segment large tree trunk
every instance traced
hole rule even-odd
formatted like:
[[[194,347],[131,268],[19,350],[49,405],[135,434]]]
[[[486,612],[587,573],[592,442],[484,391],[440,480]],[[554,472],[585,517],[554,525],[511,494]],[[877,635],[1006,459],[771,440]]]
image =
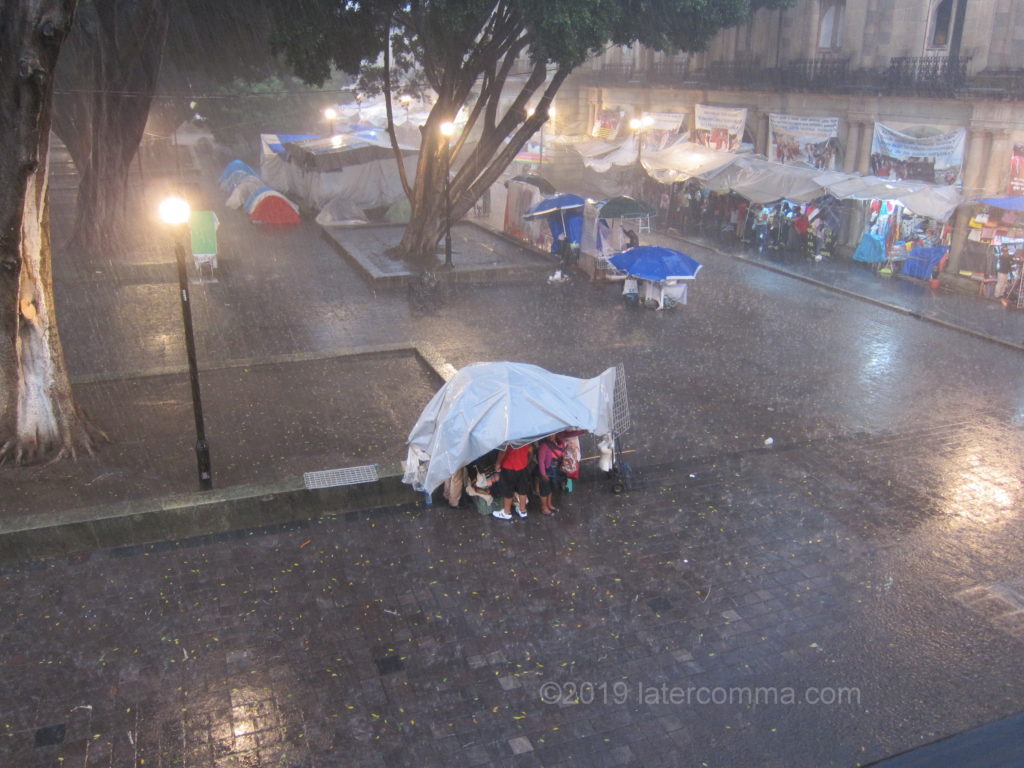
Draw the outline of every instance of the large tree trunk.
[[[75,0],[7,0],[0,12],[0,93],[5,107],[0,111],[0,142],[6,149],[0,158],[0,221],[2,228],[0,235],[0,461],[11,460],[21,463],[93,450],[93,440],[96,435],[74,402],[60,344],[53,301],[47,191],[47,168],[53,75],[61,44],[72,22]]]
[[[114,0],[99,0],[82,9],[64,54],[73,58],[75,66],[62,69],[54,113],[54,131],[65,142],[78,170],[80,178],[72,247],[90,249],[107,248],[117,243],[125,221],[128,176],[144,132],[159,72],[168,26],[169,0],[145,0],[133,4]]]

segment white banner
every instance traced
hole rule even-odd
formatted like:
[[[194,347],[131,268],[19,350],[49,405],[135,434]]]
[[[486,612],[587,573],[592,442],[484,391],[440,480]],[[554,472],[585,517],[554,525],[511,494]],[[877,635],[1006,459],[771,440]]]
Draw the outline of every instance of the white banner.
[[[648,125],[644,130],[644,151],[659,151],[667,148],[683,138],[688,133],[687,113],[653,112],[642,112],[642,119]]]
[[[716,107],[698,104],[695,107],[695,134],[692,141],[717,150],[734,152],[738,151],[743,138],[747,114],[747,108],[738,108]]]
[[[912,126],[900,130],[875,122],[869,171],[874,175],[892,179],[911,179],[946,185],[960,184],[966,139],[966,129],[961,128],[945,132],[931,126]]]
[[[780,163],[791,163],[801,161],[821,170],[831,170],[835,168],[836,157],[838,153],[838,137],[839,119],[835,117],[806,117],[769,113],[769,136],[768,159]]]

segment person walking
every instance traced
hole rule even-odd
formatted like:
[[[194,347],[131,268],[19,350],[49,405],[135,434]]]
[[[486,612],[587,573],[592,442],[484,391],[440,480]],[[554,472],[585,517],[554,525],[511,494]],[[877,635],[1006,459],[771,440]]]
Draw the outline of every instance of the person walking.
[[[496,510],[492,513],[494,517],[504,520],[512,520],[513,501],[515,501],[515,510],[520,518],[527,518],[527,506],[530,481],[529,476],[530,459],[533,448],[532,443],[518,447],[508,446],[500,452],[496,464],[500,474],[500,482],[504,503],[504,510]]]

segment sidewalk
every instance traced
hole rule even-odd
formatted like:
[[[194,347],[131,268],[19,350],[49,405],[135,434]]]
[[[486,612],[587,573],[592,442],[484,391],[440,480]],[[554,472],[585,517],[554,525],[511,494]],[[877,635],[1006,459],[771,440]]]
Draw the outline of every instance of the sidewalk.
[[[798,256],[775,256],[749,249],[734,240],[727,244],[702,236],[685,235],[673,229],[644,236],[648,241],[683,249],[695,245],[722,253],[755,265],[778,272],[849,295],[1019,350],[1024,352],[1024,311],[1009,310],[997,301],[947,289],[933,290],[925,282],[900,277],[880,278],[866,265],[851,260],[838,258],[820,262],[813,262]]]

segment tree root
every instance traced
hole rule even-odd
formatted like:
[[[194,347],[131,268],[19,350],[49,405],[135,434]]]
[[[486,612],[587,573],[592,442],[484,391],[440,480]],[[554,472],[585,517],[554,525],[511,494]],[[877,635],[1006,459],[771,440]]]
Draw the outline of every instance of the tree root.
[[[82,455],[92,456],[98,452],[100,443],[109,442],[109,437],[103,430],[94,424],[83,414],[79,414],[59,435],[44,436],[37,434],[11,437],[0,444],[0,465],[11,464],[15,466],[25,466],[37,464],[49,465],[67,459],[76,460]]]

